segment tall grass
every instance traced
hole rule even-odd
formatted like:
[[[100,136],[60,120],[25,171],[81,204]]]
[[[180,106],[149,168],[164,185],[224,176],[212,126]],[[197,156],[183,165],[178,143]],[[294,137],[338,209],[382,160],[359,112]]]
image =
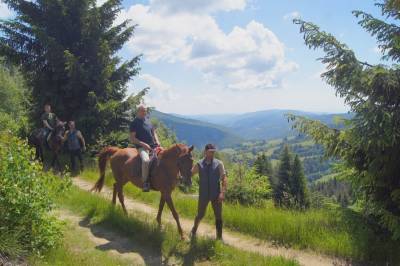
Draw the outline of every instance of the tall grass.
[[[224,224],[230,229],[241,232],[282,245],[289,246],[300,249],[310,249],[327,254],[359,261],[390,265],[400,263],[400,242],[391,240],[388,236],[373,225],[368,223],[360,214],[350,209],[334,207],[321,210],[310,210],[303,212],[279,209],[274,207],[272,203],[268,203],[262,208],[248,207],[226,203],[223,207]],[[197,210],[197,199],[190,197],[176,191],[173,195],[175,205],[180,215],[190,218],[194,218]],[[125,193],[135,199],[157,206],[159,199],[159,192],[143,193],[137,188],[129,184],[124,189]],[[98,180],[98,171],[88,170],[81,176],[90,181]],[[209,207],[205,217],[206,221],[213,222],[213,214]],[[109,172],[106,178],[106,185],[111,186],[115,180]]]
[[[85,220],[91,224],[95,224],[124,235],[131,238],[135,241],[142,247],[149,249],[154,253],[164,257],[165,260],[178,260],[179,264],[188,265],[192,265],[196,262],[208,261],[212,264],[221,265],[267,265],[276,266],[281,265],[285,266],[298,265],[296,262],[279,257],[265,257],[254,253],[244,252],[222,244],[222,242],[203,239],[199,239],[195,242],[191,242],[181,241],[175,227],[167,225],[161,232],[154,221],[154,217],[148,217],[136,212],[134,215],[125,216],[122,212],[120,208],[112,208],[110,202],[99,196],[91,194],[74,187],[71,190],[68,195],[59,199],[59,203],[62,207],[67,208],[74,212],[86,217]],[[62,252],[54,258],[64,257]]]

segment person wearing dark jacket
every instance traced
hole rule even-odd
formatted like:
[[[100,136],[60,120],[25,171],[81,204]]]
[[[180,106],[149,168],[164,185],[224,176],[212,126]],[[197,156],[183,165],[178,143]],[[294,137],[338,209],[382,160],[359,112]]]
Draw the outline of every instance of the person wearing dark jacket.
[[[78,158],[80,165],[80,169],[82,172],[84,165],[83,167],[82,151],[85,151],[86,149],[85,139],[80,131],[76,129],[75,121],[69,121],[68,124],[69,128],[70,129],[65,132],[64,139],[67,143],[67,147],[70,154],[71,169],[71,173],[76,171],[76,160],[74,159]]]
[[[215,217],[216,233],[217,239],[222,239],[222,228],[223,224],[222,217],[222,204],[224,199],[224,195],[227,187],[227,175],[223,163],[214,157],[216,149],[213,144],[206,144],[204,152],[204,158],[194,165],[192,170],[192,174],[199,173],[199,189],[198,212],[191,232],[192,236],[195,236],[197,231],[198,226],[201,220],[204,216],[209,202],[211,202]]]

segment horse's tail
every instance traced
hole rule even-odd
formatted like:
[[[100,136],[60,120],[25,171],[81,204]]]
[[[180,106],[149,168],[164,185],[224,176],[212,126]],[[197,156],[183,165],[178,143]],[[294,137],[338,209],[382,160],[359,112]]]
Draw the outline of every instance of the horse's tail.
[[[91,190],[92,191],[100,192],[102,189],[104,185],[105,177],[105,173],[107,162],[112,155],[116,152],[117,152],[119,148],[115,147],[106,147],[99,153],[98,157],[98,165],[100,173],[100,177],[96,183]]]

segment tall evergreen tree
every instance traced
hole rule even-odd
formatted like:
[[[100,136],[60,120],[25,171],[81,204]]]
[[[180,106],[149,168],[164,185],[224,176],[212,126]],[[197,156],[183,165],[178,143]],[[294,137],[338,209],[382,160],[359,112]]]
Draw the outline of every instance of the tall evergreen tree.
[[[296,153],[293,163],[291,177],[291,191],[292,195],[294,198],[296,206],[300,207],[301,208],[305,208],[309,207],[310,202],[308,189],[306,177],[305,177],[303,168],[302,163],[298,155]]]
[[[336,94],[342,96],[356,116],[347,123],[348,127],[342,130],[331,129],[317,121],[313,121],[303,117],[290,117],[296,121],[295,127],[314,138],[317,142],[323,144],[326,148],[327,156],[341,157],[348,170],[346,171],[356,184],[365,205],[365,213],[371,214],[380,219],[380,224],[392,231],[394,239],[400,239],[400,111],[400,69],[398,64],[400,60],[400,5],[398,0],[381,0],[377,5],[381,8],[383,16],[388,20],[378,19],[362,11],[354,11],[353,14],[360,19],[359,24],[376,38],[383,55],[383,59],[391,61],[391,65],[378,64],[374,65],[358,60],[354,52],[346,45],[340,42],[332,35],[323,31],[317,26],[311,23],[300,20],[295,20],[304,36],[305,43],[312,49],[322,48],[326,55],[320,60],[326,65],[328,70],[321,76],[336,89]]]
[[[62,119],[75,119],[87,138],[93,141],[98,134],[117,129],[125,125],[130,101],[123,101],[126,97],[126,84],[132,77],[138,73],[138,66],[139,56],[124,62],[116,54],[133,34],[134,26],[130,25],[130,21],[125,21],[117,25],[113,24],[121,8],[121,0],[109,0],[101,6],[96,6],[96,0],[39,0],[35,1],[13,0],[4,0],[16,13],[15,19],[0,21],[0,53],[8,57],[22,66],[32,90],[33,103],[32,108],[32,119],[38,122],[44,103],[51,103],[54,109]]]
[[[272,167],[270,159],[263,153],[262,154],[257,156],[255,161],[254,164],[255,169],[257,174],[267,176],[271,176],[272,172]]]
[[[276,205],[286,207],[290,207],[290,203],[292,199],[291,194],[290,182],[291,176],[291,156],[288,145],[285,145],[282,152],[278,169],[277,174],[277,184],[274,188],[274,200]]]

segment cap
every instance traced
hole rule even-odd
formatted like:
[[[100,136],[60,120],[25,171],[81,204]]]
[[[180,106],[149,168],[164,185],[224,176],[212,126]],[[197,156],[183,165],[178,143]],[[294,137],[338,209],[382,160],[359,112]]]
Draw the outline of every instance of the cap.
[[[205,151],[216,151],[217,150],[215,146],[216,145],[211,144],[207,144],[205,147]]]

